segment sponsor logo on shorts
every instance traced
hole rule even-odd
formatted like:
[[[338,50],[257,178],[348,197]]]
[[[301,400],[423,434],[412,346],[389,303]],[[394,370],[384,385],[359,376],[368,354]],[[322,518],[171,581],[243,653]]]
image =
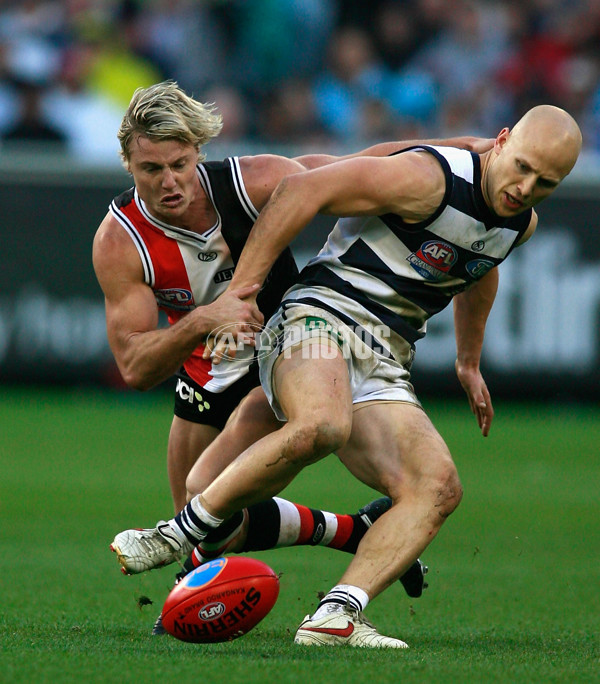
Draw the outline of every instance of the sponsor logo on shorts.
[[[154,292],[157,303],[160,307],[175,310],[183,311],[192,310],[194,307],[193,295],[190,290],[182,288],[169,288],[156,290]]]
[[[333,327],[329,322],[322,318],[309,316],[304,319],[305,323],[305,330],[310,331],[317,331],[326,333],[332,338],[340,348],[343,344],[343,339],[340,333],[334,331]]]
[[[199,412],[203,412],[210,409],[210,403],[203,398],[202,394],[182,379],[178,377],[175,393],[184,401],[186,401],[193,405],[195,404]]]
[[[431,240],[422,244],[418,250],[407,257],[407,260],[413,268],[418,273],[426,280],[431,281],[439,281],[448,273],[457,259],[457,253],[453,246],[441,241]]]

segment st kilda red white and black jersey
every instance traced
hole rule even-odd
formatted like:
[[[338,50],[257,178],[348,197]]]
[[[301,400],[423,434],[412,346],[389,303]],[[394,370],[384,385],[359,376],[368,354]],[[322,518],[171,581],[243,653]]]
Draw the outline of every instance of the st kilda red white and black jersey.
[[[164,223],[151,215],[134,187],[115,198],[110,205],[110,211],[128,233],[136,246],[143,266],[145,283],[154,291],[158,307],[166,313],[170,326],[197,307],[210,304],[226,289],[249,233],[259,213],[247,195],[237,157],[232,157],[220,162],[206,162],[198,165],[197,170],[200,183],[212,202],[217,214],[217,221],[208,231],[200,234]],[[237,359],[213,366],[212,361],[202,359],[203,346],[199,346],[184,364],[184,368],[193,380],[211,392],[221,392],[247,373],[253,358],[253,350],[249,347],[238,353]],[[286,290],[295,282],[298,272],[289,248],[280,257],[271,271],[258,297],[258,305],[267,320],[275,310]]]

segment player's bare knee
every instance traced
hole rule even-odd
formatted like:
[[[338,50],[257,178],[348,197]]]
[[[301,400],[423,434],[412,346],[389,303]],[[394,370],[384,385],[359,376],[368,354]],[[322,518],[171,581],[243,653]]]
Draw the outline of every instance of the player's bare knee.
[[[287,459],[308,464],[315,462],[328,455],[345,444],[349,437],[351,426],[342,421],[338,423],[331,423],[317,421],[288,426],[290,434],[285,443],[283,454]]]
[[[458,506],[462,498],[463,490],[456,468],[453,463],[449,463],[443,468],[439,469],[434,489],[435,503],[436,510],[439,516],[444,519],[448,517]]]
[[[333,424],[325,422],[318,424],[314,433],[313,448],[316,453],[321,453],[324,457],[337,450],[346,444],[350,436],[351,430],[351,423],[342,421]]]
[[[188,504],[192,498],[201,492],[204,488],[200,483],[200,481],[194,475],[193,471],[187,476],[185,485],[186,487],[186,499]]]

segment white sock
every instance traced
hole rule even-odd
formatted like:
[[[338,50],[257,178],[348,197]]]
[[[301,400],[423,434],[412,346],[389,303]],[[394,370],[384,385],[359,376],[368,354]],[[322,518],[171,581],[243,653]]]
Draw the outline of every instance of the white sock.
[[[196,495],[182,510],[182,511],[169,521],[170,526],[176,534],[192,544],[193,547],[203,540],[211,530],[218,527],[224,520],[214,516],[207,511],[201,502],[200,495]]]
[[[360,588],[352,585],[341,584],[332,588],[320,602],[318,607],[311,619],[318,619],[330,613],[346,608],[360,612],[364,611],[369,602],[368,594]]]

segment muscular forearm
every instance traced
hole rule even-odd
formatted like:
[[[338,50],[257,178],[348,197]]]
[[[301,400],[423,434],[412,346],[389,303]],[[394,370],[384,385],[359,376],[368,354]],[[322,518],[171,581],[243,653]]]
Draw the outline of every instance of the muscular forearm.
[[[396,141],[379,143],[360,152],[354,155],[350,155],[345,158],[350,158],[356,156],[386,156],[412,147],[424,145],[448,147],[455,147],[472,151],[479,151],[483,146],[486,150],[491,147],[491,141],[473,136],[461,136],[457,137],[440,139],[418,139],[403,141]]]
[[[486,323],[495,298],[498,284],[498,274],[495,267],[482,279],[472,287],[454,298],[454,317],[457,354],[457,361],[460,366],[479,367]]]
[[[133,388],[144,391],[150,389],[171,377],[190,356],[197,347],[202,344],[211,327],[210,317],[203,315],[205,306],[192,312],[173,326],[145,332],[132,333],[115,353],[119,369],[126,383]]]
[[[342,160],[363,156],[373,156],[380,157],[390,155],[412,147],[424,145],[455,147],[481,153],[493,147],[493,140],[470,136],[458,136],[458,137],[439,139],[418,139],[402,141],[391,141],[379,143],[354,153],[338,156],[327,154],[310,154],[294,158],[306,169],[309,170]]]
[[[210,304],[196,308],[169,328],[148,330],[141,332],[134,331],[119,336],[116,332],[111,342],[117,362],[125,380],[129,385],[141,390],[148,389],[165,380],[176,372],[198,346],[204,343],[207,337],[218,333],[227,335],[246,342],[245,333],[255,331],[257,325],[264,323],[264,318],[253,300],[259,287],[251,286],[246,288],[229,289]],[[111,329],[118,330],[116,323]]]
[[[471,410],[476,417],[478,425],[484,438],[488,436],[494,415],[491,397],[480,370],[480,362],[486,324],[495,296],[498,284],[497,268],[493,268],[488,274],[469,289],[454,298],[455,336],[456,334],[457,356],[455,367],[457,376],[467,396]]]

